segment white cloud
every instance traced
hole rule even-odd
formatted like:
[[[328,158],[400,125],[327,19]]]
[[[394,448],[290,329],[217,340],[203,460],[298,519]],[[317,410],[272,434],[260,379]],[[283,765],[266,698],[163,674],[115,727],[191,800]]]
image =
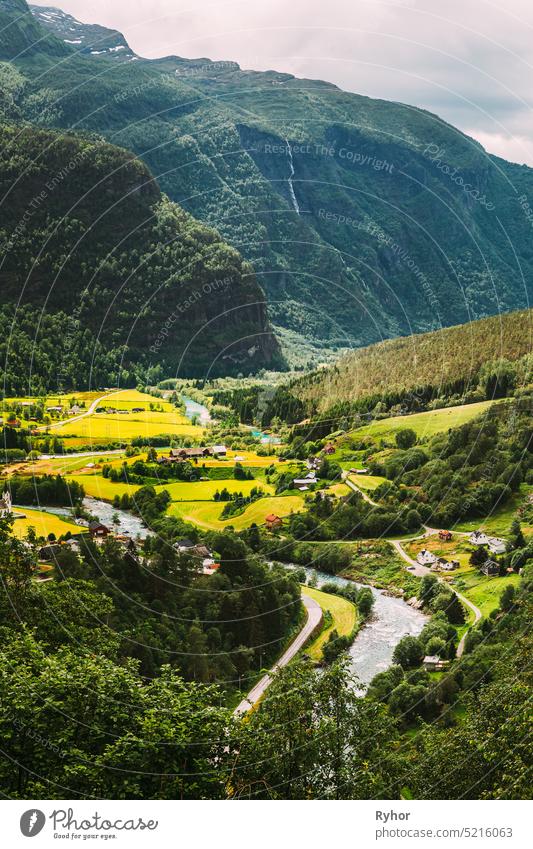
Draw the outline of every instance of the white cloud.
[[[137,53],[151,58],[171,54],[189,57],[207,56],[215,60],[234,60],[246,68],[264,69],[273,68],[300,76],[327,79],[347,90],[424,107],[477,138],[488,150],[516,161],[533,164],[533,124],[530,96],[533,79],[533,7],[529,0],[500,0],[501,6],[491,0],[400,0],[268,0],[112,0],[62,0],[61,7],[81,20],[101,24],[121,30]],[[49,5],[52,0],[33,0],[39,5]]]

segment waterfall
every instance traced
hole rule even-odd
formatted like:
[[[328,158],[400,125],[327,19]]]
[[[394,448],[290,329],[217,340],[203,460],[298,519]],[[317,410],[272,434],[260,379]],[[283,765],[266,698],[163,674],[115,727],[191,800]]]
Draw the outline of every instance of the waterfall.
[[[300,215],[300,209],[296,197],[293,184],[293,178],[295,174],[292,155],[292,151],[288,139],[285,139],[287,149],[290,172],[288,179],[289,190],[292,202],[293,207],[297,214]]]

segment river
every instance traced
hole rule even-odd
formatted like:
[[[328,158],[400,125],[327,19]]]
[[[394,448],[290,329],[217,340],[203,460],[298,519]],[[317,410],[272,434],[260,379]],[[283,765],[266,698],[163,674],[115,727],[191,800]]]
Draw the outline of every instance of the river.
[[[199,425],[205,426],[212,421],[209,411],[205,406],[184,395],[180,396],[185,405],[185,415],[190,419],[196,418]]]
[[[370,587],[374,596],[374,604],[371,617],[358,633],[349,651],[353,669],[363,684],[368,684],[374,676],[391,665],[394,648],[402,637],[408,635],[418,635],[428,620],[427,616],[411,607],[401,599],[387,595],[381,590]],[[354,582],[338,576],[334,576],[304,566],[307,576],[316,575],[318,588],[327,583],[353,587]],[[290,568],[303,568],[292,564]],[[354,584],[360,588],[362,584]]]

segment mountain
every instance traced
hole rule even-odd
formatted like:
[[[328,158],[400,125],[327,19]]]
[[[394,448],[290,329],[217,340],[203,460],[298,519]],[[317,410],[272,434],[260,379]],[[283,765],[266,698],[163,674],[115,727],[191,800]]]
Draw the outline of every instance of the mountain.
[[[203,376],[208,372],[221,374],[255,371],[260,365],[279,363],[279,350],[268,326],[264,296],[249,265],[213,231],[197,221],[166,198],[146,166],[131,153],[92,137],[5,125],[0,127],[0,238],[2,307],[0,313],[0,348],[5,392],[39,391],[43,388],[76,388],[121,382],[127,385],[148,374],[153,379],[171,373]]]
[[[98,25],[84,24],[78,21],[72,16],[53,7],[30,6],[31,13],[43,28],[50,31],[73,50],[79,53],[97,56],[103,56],[120,61],[128,61],[137,57],[131,49],[121,33]]]
[[[437,328],[527,306],[533,279],[532,220],[527,198],[533,197],[533,170],[488,155],[478,143],[423,109],[345,93],[328,82],[296,79],[287,73],[242,71],[236,63],[174,57],[147,61],[133,54],[116,32],[78,23],[57,9],[35,9],[34,25],[40,28],[32,48],[14,57],[9,37],[0,36],[0,58],[12,61],[0,69],[10,95],[6,106],[15,120],[27,119],[48,126],[91,130],[137,153],[149,166],[164,191],[197,218],[214,227],[253,264],[267,297],[272,322],[300,338],[325,346],[359,346],[388,338]],[[70,53],[64,61],[56,62],[51,46]],[[13,16],[9,31],[16,31],[19,19]]]
[[[533,383],[533,309],[488,318],[438,331],[387,341],[354,351],[342,357],[332,366],[318,370],[292,382],[289,388],[289,396],[301,403],[308,414],[323,413],[340,405],[355,410],[370,409],[379,402],[389,410],[395,405],[401,405],[394,413],[426,409],[432,400],[440,407],[439,399],[459,403],[504,395],[516,385],[523,386]]]

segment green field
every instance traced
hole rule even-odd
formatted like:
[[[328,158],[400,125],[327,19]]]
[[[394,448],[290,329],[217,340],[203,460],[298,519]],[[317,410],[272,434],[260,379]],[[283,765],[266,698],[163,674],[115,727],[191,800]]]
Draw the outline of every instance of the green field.
[[[495,536],[505,536],[515,515],[517,509],[524,502],[527,495],[533,491],[532,485],[522,484],[519,492],[512,496],[506,504],[501,507],[497,508],[488,516],[482,519],[478,519],[471,521],[461,522],[454,526],[456,530],[461,531],[468,532],[479,529],[486,531]]]
[[[359,439],[371,438],[376,441],[383,439],[392,440],[397,432],[402,429],[409,428],[415,431],[419,439],[432,436],[438,433],[463,424],[479,416],[491,406],[492,400],[471,404],[402,416],[398,416],[376,421],[359,429],[350,432],[350,436]]]
[[[358,487],[363,490],[373,491],[383,483],[387,483],[387,479],[383,477],[379,476],[355,474],[350,474],[348,479]]]
[[[339,636],[348,636],[354,631],[357,621],[357,612],[354,604],[340,596],[323,592],[307,586],[301,586],[302,594],[314,599],[324,611],[329,611],[332,621],[304,651],[314,660],[321,661],[323,648],[333,630],[336,629]]]
[[[231,525],[237,530],[242,530],[254,523],[260,525],[264,524],[267,514],[274,513],[282,518],[288,516],[292,512],[298,512],[303,509],[303,499],[299,496],[275,496],[260,499],[252,504],[240,515],[231,517],[223,521],[219,519],[224,505],[220,502],[174,502],[169,506],[168,513],[206,529],[220,530]]]
[[[25,536],[30,527],[33,527],[39,537],[47,537],[49,533],[54,533],[57,538],[65,534],[69,531],[73,534],[78,534],[85,529],[56,515],[33,509],[22,507],[16,508],[16,512],[24,513],[26,518],[16,519],[13,525],[13,534],[20,539]]]
[[[512,574],[501,577],[486,577],[473,568],[469,571],[461,574],[452,584],[480,609],[483,616],[487,616],[499,606],[499,598],[504,588],[509,585],[517,586],[522,578],[517,574]]]

